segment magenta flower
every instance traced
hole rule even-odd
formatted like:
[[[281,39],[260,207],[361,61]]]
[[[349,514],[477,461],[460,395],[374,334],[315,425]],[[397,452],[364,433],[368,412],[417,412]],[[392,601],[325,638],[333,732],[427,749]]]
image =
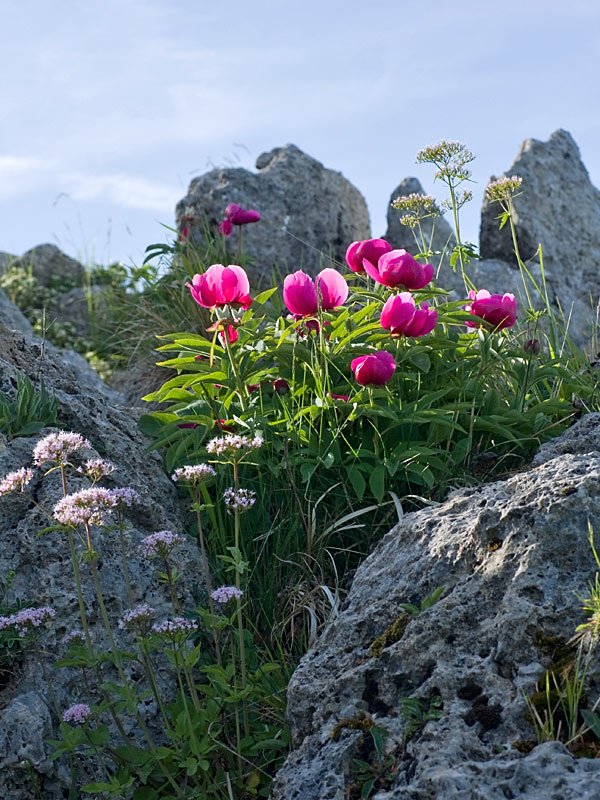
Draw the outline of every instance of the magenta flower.
[[[200,306],[211,309],[227,305],[236,306],[247,309],[253,301],[249,295],[250,287],[247,275],[242,267],[235,265],[224,266],[220,264],[216,264],[209,267],[204,274],[195,274],[191,283],[185,283],[189,288],[193,298]]]
[[[384,305],[381,313],[380,320],[382,327],[391,331],[392,336],[399,336],[418,337],[430,333],[437,323],[438,313],[435,309],[429,309],[428,303],[423,303],[420,308],[417,307],[413,298],[409,292],[402,292],[398,294],[390,296]]]
[[[490,326],[498,330],[513,326],[517,317],[517,306],[515,297],[513,293],[497,294],[491,294],[486,290],[474,291],[469,292],[470,305],[465,306],[464,310],[480,318]],[[476,322],[469,321],[465,323],[469,327],[479,327]]]
[[[282,395],[287,394],[290,389],[289,383],[285,379],[281,378],[276,378],[272,384],[273,388],[277,394]]]
[[[396,366],[394,357],[388,351],[378,351],[374,353],[358,357],[351,362],[351,370],[353,371],[355,380],[362,386],[371,385],[377,385],[381,386],[387,384],[391,379],[395,370]]]
[[[407,290],[421,289],[430,282],[434,274],[434,267],[430,264],[421,265],[407,250],[400,249],[390,251],[383,254],[375,265],[366,259],[363,260],[363,265],[367,274],[379,283],[391,288],[401,287]]]
[[[380,239],[369,239],[360,241],[353,242],[348,248],[345,256],[347,264],[351,271],[358,273],[365,273],[365,268],[362,261],[365,259],[373,265],[377,264],[380,257],[386,253],[392,251],[392,246],[386,240]]]
[[[326,268],[320,272],[314,280],[307,274],[300,270],[286,277],[284,281],[283,291],[284,301],[287,308],[297,319],[313,315],[317,313],[319,306],[319,294],[321,310],[329,311],[344,304],[348,296],[348,285],[342,276],[334,269]]]
[[[254,209],[245,209],[235,203],[229,203],[225,210],[225,219],[219,224],[218,228],[220,233],[225,236],[230,236],[233,230],[233,226],[240,226],[251,223],[258,222],[261,218],[261,213]]]

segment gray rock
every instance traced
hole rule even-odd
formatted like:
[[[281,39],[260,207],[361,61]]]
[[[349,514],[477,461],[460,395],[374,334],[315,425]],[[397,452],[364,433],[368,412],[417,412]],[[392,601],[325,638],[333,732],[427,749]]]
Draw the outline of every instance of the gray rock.
[[[19,309],[15,304],[11,302],[3,290],[0,289],[0,323],[4,325],[7,329],[17,330],[29,336],[33,335],[33,330],[30,322]]]
[[[190,230],[191,241],[200,242],[207,224],[216,234],[216,226],[224,217],[225,206],[233,202],[245,208],[256,208],[263,216],[259,222],[243,226],[243,247],[252,260],[249,270],[253,282],[269,282],[273,271],[302,269],[314,274],[332,259],[343,263],[346,249],[352,241],[368,238],[370,234],[368,210],[363,196],[341,173],[330,170],[292,144],[261,154],[257,160],[257,174],[241,168],[216,169],[192,180],[187,194],[176,206],[177,224],[180,228],[182,215],[191,207],[196,215]],[[228,243],[231,253],[230,260],[234,263],[240,228],[236,228]]]
[[[517,175],[523,178],[522,193],[515,200],[515,221],[517,240],[523,260],[533,259],[541,242],[543,249],[544,264],[553,302],[560,302],[566,316],[571,316],[571,334],[578,343],[586,344],[596,327],[596,305],[600,296],[600,192],[592,185],[576,144],[568,132],[558,129],[546,143],[531,138],[524,142],[516,159],[505,175]],[[484,202],[479,240],[482,258],[514,262],[513,248],[508,225],[500,232],[498,222],[499,204]]]
[[[93,286],[89,288],[76,287],[58,297],[52,309],[51,319],[63,324],[68,323],[77,337],[84,338],[90,336],[92,323],[92,316],[90,312],[90,304],[93,313],[102,314],[106,309],[106,297],[105,288],[101,286]]]
[[[569,451],[508,480],[456,492],[440,505],[406,515],[359,568],[342,611],[295,671],[288,690],[288,713],[295,748],[275,780],[271,800],[344,800],[353,779],[352,759],[357,757],[363,734],[351,726],[365,713],[387,732],[386,745],[397,771],[390,783],[375,794],[376,800],[499,800],[506,797],[557,800],[598,797],[600,761],[573,758],[562,745],[554,742],[538,746],[525,756],[513,744],[535,738],[524,701],[552,660],[547,644],[554,637],[566,642],[583,618],[580,600],[595,572],[588,540],[588,522],[600,517],[600,453],[585,444],[598,442],[600,417],[585,418],[567,434]],[[417,603],[443,585],[446,593],[434,606],[412,619],[374,656],[370,647],[402,615],[401,603]],[[401,700],[416,697],[426,709],[435,695],[444,703],[441,718],[429,721],[403,744],[408,724]],[[588,700],[591,705],[598,697],[600,665],[595,657],[590,666]]]
[[[85,275],[84,266],[61,251],[57,246],[48,243],[39,245],[31,249],[21,256],[13,261],[12,266],[29,270],[42,286],[60,289],[65,285],[75,286],[83,282]]]
[[[37,532],[49,523],[44,509],[50,511],[61,495],[59,474],[37,471],[32,484],[36,505],[27,493],[0,497],[0,579],[14,573],[9,599],[28,606],[51,605],[56,611],[56,618],[35,653],[27,651],[0,688],[0,797],[16,800],[39,796],[53,800],[62,798],[70,775],[61,773],[61,762],[51,762],[48,740],[56,737],[56,724],[62,711],[74,702],[96,702],[99,698],[86,693],[78,671],[52,667],[57,656],[65,652],[60,640],[66,631],[79,627],[77,604],[65,535],[55,532],[38,537]],[[30,335],[10,330],[0,323],[0,392],[14,398],[17,373],[26,373],[37,386],[43,380],[46,389],[55,395],[59,404],[59,418],[67,430],[80,431],[92,444],[91,456],[102,456],[116,463],[117,470],[104,481],[107,486],[133,486],[141,498],[126,514],[125,542],[131,589],[123,571],[119,537],[115,530],[94,529],[94,545],[100,554],[99,571],[109,615],[114,623],[125,609],[138,602],[149,602],[161,615],[169,612],[164,586],[159,583],[154,565],[140,553],[138,546],[143,537],[159,529],[185,531],[185,522],[174,485],[165,473],[159,455],[148,453],[147,442],[137,429],[136,421],[122,405],[120,394],[106,387],[81,357],[61,350]],[[183,577],[178,587],[182,606],[191,607],[197,594],[202,591],[200,562],[192,538],[178,556],[177,567]],[[49,432],[47,428],[37,436],[8,439],[0,433],[0,477],[32,462],[32,449],[37,440]],[[106,645],[88,567],[82,564],[85,602],[90,616],[92,634],[100,648]],[[83,478],[72,476],[69,487],[73,492],[88,485]],[[145,713],[152,727],[154,711],[150,706]]]
[[[398,197],[413,194],[426,194],[418,179],[409,176],[401,182],[391,195],[387,213],[387,229],[383,238],[392,244],[394,248],[402,248],[413,254],[420,252],[421,246],[415,242],[415,238],[412,229],[400,223],[401,212],[392,207],[392,202]],[[455,245],[455,238],[451,228],[442,215],[433,220],[427,219],[422,221],[421,226],[426,242],[431,242],[430,249],[440,253],[449,253]],[[440,261],[440,257],[431,261],[437,266]]]
[[[4,251],[0,251],[0,274],[2,274],[13,262],[17,257],[14,255]]]

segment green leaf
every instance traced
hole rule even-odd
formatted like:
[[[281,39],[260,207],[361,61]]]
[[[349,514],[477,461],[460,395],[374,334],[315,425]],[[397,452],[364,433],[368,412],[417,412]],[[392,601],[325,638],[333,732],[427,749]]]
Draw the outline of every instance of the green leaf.
[[[385,488],[386,470],[384,464],[379,464],[371,471],[369,478],[369,488],[379,503],[382,503],[385,492]]]

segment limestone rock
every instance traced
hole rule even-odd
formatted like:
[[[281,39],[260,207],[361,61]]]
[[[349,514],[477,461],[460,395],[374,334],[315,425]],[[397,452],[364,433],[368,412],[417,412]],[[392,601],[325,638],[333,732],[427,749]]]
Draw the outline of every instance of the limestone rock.
[[[16,258],[13,254],[7,253],[9,252],[0,251],[0,275],[5,271],[7,267],[9,267]]]
[[[0,289],[0,323],[10,330],[17,330],[29,336],[33,335],[33,330],[30,322],[18,308],[15,304],[10,301],[5,292]]]
[[[588,522],[600,517],[599,415],[584,419],[564,437],[572,442],[563,453],[557,442],[556,457],[504,481],[454,492],[443,504],[406,515],[358,569],[343,610],[299,665],[288,688],[288,712],[295,748],[275,780],[271,800],[344,800],[356,775],[352,758],[368,758],[369,738],[356,729],[362,714],[386,731],[386,746],[395,767],[375,796],[379,800],[500,800],[509,796],[531,800],[591,800],[599,794],[600,760],[576,759],[559,743],[550,742],[523,754],[514,744],[536,738],[523,700],[552,662],[552,643],[568,640],[583,620],[580,601],[594,575],[594,562],[588,540]],[[410,715],[403,711],[405,697],[419,701],[422,713],[434,710],[437,696],[442,703],[441,716],[410,732]],[[417,604],[442,585],[446,590],[437,604],[400,624],[403,602]],[[588,708],[597,699],[600,685],[600,663],[594,657],[589,674]],[[370,648],[385,631],[388,635],[378,654]]]
[[[523,178],[522,193],[515,198],[515,222],[517,239],[523,260],[532,259],[541,242],[546,273],[553,297],[560,302],[566,316],[571,315],[571,332],[575,340],[582,344],[587,343],[595,326],[595,306],[600,296],[600,191],[592,185],[575,141],[567,131],[557,130],[546,143],[531,138],[524,142],[516,159],[505,175],[517,175]],[[500,211],[498,203],[484,202],[479,240],[482,258],[515,261],[509,227],[499,230],[498,215]]]
[[[74,286],[82,283],[85,276],[85,269],[79,262],[62,252],[56,245],[46,243],[36,246],[12,262],[13,266],[29,270],[42,286],[60,289],[66,285]]]
[[[182,216],[190,207],[196,215],[190,230],[191,241],[200,242],[206,224],[216,233],[217,224],[223,219],[225,207],[230,203],[259,210],[262,218],[259,222],[243,226],[243,248],[253,260],[248,270],[254,282],[268,282],[274,269],[289,270],[303,269],[314,274],[329,263],[331,258],[343,263],[346,249],[352,241],[370,237],[369,216],[365,200],[359,191],[340,173],[326,168],[291,143],[260,155],[256,163],[258,174],[239,168],[216,169],[192,180],[186,196],[177,204],[176,213],[179,228]],[[235,255],[240,228],[236,228],[228,243],[231,253],[231,262],[235,263]]]
[[[50,511],[60,496],[60,482],[57,472],[45,476],[38,470],[32,484],[36,505],[28,494],[0,496],[0,584],[9,573],[14,573],[9,600],[29,606],[51,605],[56,611],[56,619],[43,638],[43,652],[27,652],[11,672],[0,674],[0,797],[16,800],[40,796],[52,800],[64,798],[69,775],[61,776],[61,762],[50,762],[51,747],[47,741],[56,736],[56,726],[60,713],[74,702],[97,702],[83,690],[79,671],[53,668],[54,659],[65,652],[60,640],[67,630],[79,627],[77,603],[64,534],[53,532],[38,538],[37,532],[49,523],[43,508]],[[37,387],[42,379],[47,390],[57,396],[60,420],[66,429],[81,432],[93,445],[92,455],[110,459],[118,469],[105,480],[107,487],[131,486],[140,494],[140,502],[127,510],[125,536],[132,597],[121,565],[120,540],[115,530],[94,529],[94,545],[100,554],[99,571],[109,615],[114,622],[124,610],[139,602],[148,602],[162,615],[168,613],[165,591],[158,580],[154,566],[138,549],[141,538],[161,528],[184,532],[185,523],[175,487],[163,469],[160,457],[147,451],[147,443],[116,392],[106,387],[81,356],[64,352],[28,334],[10,329],[0,323],[0,392],[13,399],[18,372],[26,373]],[[182,576],[179,588],[182,603],[190,608],[201,589],[201,566],[191,537],[176,563]],[[0,477],[31,463],[33,445],[48,429],[36,436],[8,439],[0,433]],[[82,564],[85,602],[89,610],[92,634],[102,648],[104,637],[88,569]],[[89,485],[74,475],[70,483],[71,492]],[[39,663],[40,654],[53,683],[51,692]],[[152,708],[147,709],[148,725],[153,725]]]
[[[392,193],[387,210],[387,229],[383,238],[392,244],[394,248],[402,248],[413,254],[418,253],[421,248],[415,242],[412,229],[400,223],[401,212],[392,207],[392,202],[398,197],[413,194],[427,194],[418,180],[412,176],[404,179]],[[434,251],[442,253],[451,251],[455,244],[455,239],[451,228],[442,215],[434,220],[425,219],[421,224],[424,236],[427,242],[431,242],[430,248]],[[437,266],[439,257],[432,262]]]

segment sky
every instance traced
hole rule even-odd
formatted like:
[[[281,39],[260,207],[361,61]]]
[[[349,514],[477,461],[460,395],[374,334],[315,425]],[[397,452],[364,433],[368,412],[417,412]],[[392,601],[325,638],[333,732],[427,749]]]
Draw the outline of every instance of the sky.
[[[175,207],[193,177],[219,165],[252,168],[259,154],[290,141],[331,169],[341,171],[367,198],[373,235],[382,236],[391,193],[404,177],[414,176],[434,195],[441,191],[428,165],[415,165],[415,152],[442,139],[460,140],[478,156],[472,164],[474,201],[464,209],[463,236],[477,243],[481,200],[488,178],[508,170],[525,138],[547,139],[555,129],[564,128],[574,136],[594,184],[600,184],[600,4],[587,0],[505,0],[500,4],[477,0],[372,0],[358,4],[343,0],[263,0],[218,2],[199,0],[0,0],[0,250],[20,254],[39,243],[52,242],[86,264],[116,261],[139,265],[147,244],[169,239]]]

